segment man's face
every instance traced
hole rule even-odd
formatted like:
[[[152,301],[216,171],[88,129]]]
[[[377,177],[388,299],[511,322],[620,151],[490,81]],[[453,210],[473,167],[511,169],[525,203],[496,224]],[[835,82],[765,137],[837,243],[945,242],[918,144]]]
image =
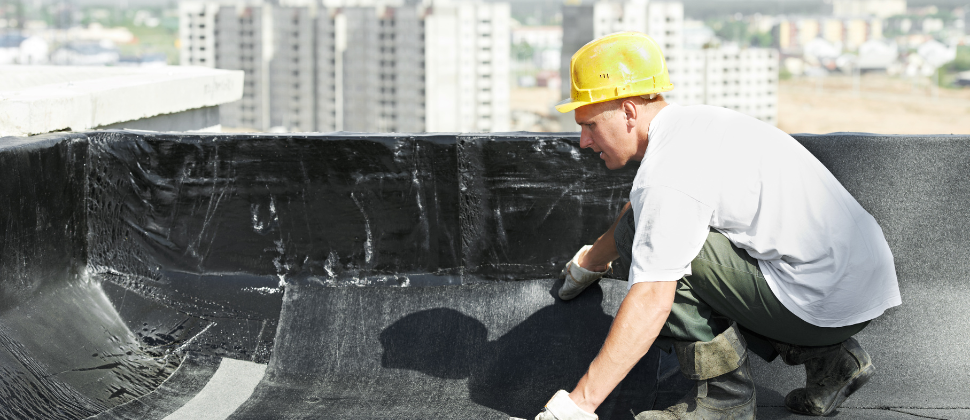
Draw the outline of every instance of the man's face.
[[[636,133],[627,125],[627,118],[622,108],[617,109],[617,103],[605,103],[585,105],[575,110],[575,120],[581,127],[581,133],[580,144],[581,148],[590,148],[599,155],[609,169],[614,170],[624,167],[630,159],[636,155],[637,151]]]

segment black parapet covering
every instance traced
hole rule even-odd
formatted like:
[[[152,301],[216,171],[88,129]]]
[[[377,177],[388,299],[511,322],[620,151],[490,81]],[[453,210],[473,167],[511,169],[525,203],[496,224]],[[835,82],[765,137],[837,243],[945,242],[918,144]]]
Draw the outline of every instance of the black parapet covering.
[[[198,273],[242,272],[275,278],[280,286],[287,277],[302,275],[317,276],[333,280],[397,284],[400,272],[454,276],[459,274],[458,190],[453,136],[422,136],[396,137],[370,135],[290,136],[218,136],[153,134],[123,141],[117,140],[128,133],[108,133],[92,142],[96,170],[107,173],[102,183],[93,173],[95,194],[124,202],[109,206],[120,214],[107,214],[94,253],[96,265],[117,266],[127,255],[112,253],[115,219],[124,220],[124,234],[149,257],[132,262],[145,277],[155,278],[159,269]],[[126,184],[119,195],[118,183]]]
[[[576,133],[543,134],[533,133],[511,133],[495,135],[462,135],[458,140],[462,208],[463,260],[466,271],[485,278],[511,280],[527,278],[545,278],[557,276],[564,262],[569,260],[581,245],[593,243],[597,237],[607,230],[627,199],[638,165],[634,163],[618,171],[609,171],[592,152],[580,150]]]
[[[277,278],[282,285],[289,276],[316,276],[330,281],[366,284],[457,284],[467,280],[547,278],[555,275],[579,244],[590,243],[607,228],[624,203],[636,166],[609,173],[599,161],[583,155],[575,138],[567,135],[512,134],[501,136],[441,135],[400,136],[386,135],[229,135],[143,134],[135,136],[125,132],[106,132],[91,139],[90,189],[91,265],[95,267],[122,267],[147,279],[158,279],[165,270],[194,273],[244,273]],[[115,252],[118,242],[131,243],[126,252]]]
[[[83,200],[85,178],[84,169],[84,157],[87,150],[85,136],[78,134],[57,134],[28,138],[0,138],[0,201],[0,268],[4,281],[0,282],[0,308],[10,308],[23,301],[29,300],[31,295],[58,279],[75,276],[76,268],[83,265],[86,254]]]
[[[100,289],[86,271],[87,230],[85,222],[85,168],[88,142],[83,134],[57,134],[24,139],[8,138],[0,139],[0,238],[0,391],[3,398],[0,413],[2,418],[79,418],[96,413],[113,404],[130,400],[153,389],[177,366],[178,358],[158,361],[127,334],[127,330]]]

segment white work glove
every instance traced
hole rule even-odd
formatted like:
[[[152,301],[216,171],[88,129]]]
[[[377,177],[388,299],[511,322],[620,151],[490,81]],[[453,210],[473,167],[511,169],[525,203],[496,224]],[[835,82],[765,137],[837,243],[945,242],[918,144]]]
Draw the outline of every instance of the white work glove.
[[[576,405],[574,401],[569,397],[569,393],[563,390],[559,390],[546,405],[543,411],[536,416],[534,420],[598,420],[598,415],[587,413]],[[514,417],[509,420],[515,420]]]
[[[591,247],[591,245],[586,245],[580,249],[562,271],[560,278],[564,278],[564,282],[559,292],[560,299],[569,300],[574,298],[586,288],[604,276],[608,270],[601,272],[596,272],[588,270],[580,266],[578,262],[579,258],[587,252]]]

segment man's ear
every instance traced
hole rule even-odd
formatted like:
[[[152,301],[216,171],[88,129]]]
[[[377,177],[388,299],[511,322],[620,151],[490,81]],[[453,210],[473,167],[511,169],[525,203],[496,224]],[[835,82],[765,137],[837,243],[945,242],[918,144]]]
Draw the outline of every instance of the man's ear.
[[[636,120],[638,116],[638,108],[632,99],[627,99],[622,102],[621,108],[624,113],[625,118],[628,128],[634,128],[636,125]]]

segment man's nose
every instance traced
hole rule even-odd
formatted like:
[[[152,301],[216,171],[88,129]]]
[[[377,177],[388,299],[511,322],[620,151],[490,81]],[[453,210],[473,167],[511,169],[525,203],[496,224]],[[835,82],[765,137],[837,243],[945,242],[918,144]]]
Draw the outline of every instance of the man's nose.
[[[581,148],[587,148],[591,147],[593,143],[591,135],[586,127],[581,128],[580,145]]]

